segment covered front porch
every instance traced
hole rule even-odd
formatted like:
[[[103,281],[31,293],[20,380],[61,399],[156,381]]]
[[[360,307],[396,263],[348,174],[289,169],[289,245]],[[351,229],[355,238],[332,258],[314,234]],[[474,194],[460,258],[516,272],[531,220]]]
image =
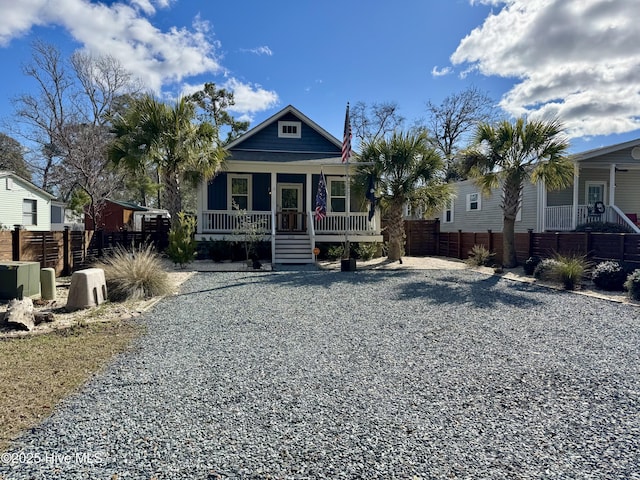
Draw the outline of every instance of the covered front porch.
[[[605,222],[617,224],[627,227],[631,232],[640,233],[640,189],[640,149],[634,144],[627,148],[607,153],[596,151],[591,155],[589,151],[575,159],[573,187],[560,191],[548,192],[543,185],[539,191],[542,210],[538,227],[538,231],[572,231],[581,225],[598,222]]]
[[[367,209],[368,203],[356,195],[347,184],[345,165],[322,165],[327,187],[327,213],[325,218],[316,218],[314,211],[321,165],[311,165],[307,162],[297,165],[290,163],[280,166],[279,171],[267,171],[267,165],[249,165],[245,163],[234,166],[234,171],[228,171],[219,175],[202,190],[199,201],[204,208],[198,208],[198,219],[197,240],[218,240],[237,241],[242,240],[245,227],[250,224],[264,241],[271,241],[272,263],[310,263],[316,260],[313,253],[317,243],[330,242],[343,242],[346,238],[351,242],[382,242],[379,212],[369,221]]]

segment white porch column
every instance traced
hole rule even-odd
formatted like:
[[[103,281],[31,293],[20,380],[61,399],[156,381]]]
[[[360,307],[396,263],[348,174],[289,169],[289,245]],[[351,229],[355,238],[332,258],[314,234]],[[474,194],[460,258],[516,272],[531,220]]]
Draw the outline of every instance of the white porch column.
[[[615,205],[615,200],[616,178],[616,164],[612,164],[610,167],[610,178],[609,183],[610,181],[609,195],[608,204],[611,205]]]
[[[270,201],[271,199],[271,210],[272,212],[276,212],[277,204],[277,173],[272,171],[271,176],[271,185],[270,189],[271,195]]]
[[[312,173],[306,173],[306,203],[307,207],[305,211],[305,218],[309,217],[308,216],[308,212],[313,211],[315,207],[312,202]]]
[[[546,184],[544,180],[540,180],[537,185],[537,193],[538,191],[537,200],[537,214],[536,231],[540,233],[544,232],[546,229],[546,220],[547,194]]]
[[[579,200],[579,176],[580,168],[578,163],[575,163],[574,166],[573,195],[572,212],[572,217],[571,221],[572,229],[575,230],[577,223],[577,216]]]

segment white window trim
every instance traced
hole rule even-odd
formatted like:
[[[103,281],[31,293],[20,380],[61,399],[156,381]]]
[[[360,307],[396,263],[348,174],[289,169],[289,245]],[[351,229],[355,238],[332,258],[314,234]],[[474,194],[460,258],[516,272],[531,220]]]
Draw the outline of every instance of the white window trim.
[[[6,189],[9,190],[13,190],[13,179],[10,177],[6,177]]]
[[[227,201],[228,209],[233,211],[233,202],[232,183],[232,179],[242,178],[243,179],[247,179],[247,186],[248,190],[247,197],[247,211],[252,211],[252,175],[248,174],[227,174],[227,192],[228,196]]]
[[[346,203],[347,199],[346,194],[346,181],[344,178],[336,177],[332,178],[331,176],[326,179],[327,183],[327,207],[329,212],[338,214],[342,214],[346,215]],[[331,185],[334,182],[340,182],[345,184],[345,196],[336,196],[334,197],[331,193],[332,190]],[[345,211],[334,211],[332,208],[332,198],[344,198],[345,202]]]
[[[444,207],[443,214],[443,222],[441,223],[454,223],[454,198],[450,199],[448,205]],[[450,220],[447,220],[447,211],[451,211],[451,216]]]
[[[475,192],[466,195],[466,211],[481,211],[482,208],[481,195],[479,192]],[[471,209],[471,196],[473,195],[477,195],[477,208],[475,209]]]
[[[27,199],[23,199],[22,220],[22,225],[27,226],[38,226],[38,201],[33,199],[25,198]],[[26,212],[24,211],[25,202],[30,202],[33,208],[31,212],[28,213],[31,217],[30,223],[25,223],[24,221]]]
[[[588,194],[590,186],[594,185],[603,187],[602,197],[602,201],[606,206],[607,202],[607,181],[585,181],[584,201],[586,206],[589,203]]]
[[[301,138],[301,122],[293,121],[278,121],[278,138]],[[296,127],[296,133],[285,133],[281,130],[286,126],[292,126]]]

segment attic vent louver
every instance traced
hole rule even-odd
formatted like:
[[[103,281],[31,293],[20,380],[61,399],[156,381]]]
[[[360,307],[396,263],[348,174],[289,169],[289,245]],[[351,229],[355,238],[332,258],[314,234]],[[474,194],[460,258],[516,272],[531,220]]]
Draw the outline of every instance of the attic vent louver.
[[[289,121],[278,121],[278,138],[301,138],[301,122]]]

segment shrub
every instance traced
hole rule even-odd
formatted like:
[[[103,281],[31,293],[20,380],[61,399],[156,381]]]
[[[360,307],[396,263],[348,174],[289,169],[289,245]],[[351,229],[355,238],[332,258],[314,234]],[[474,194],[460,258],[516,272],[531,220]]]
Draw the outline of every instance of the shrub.
[[[341,259],[344,251],[344,247],[341,245],[333,245],[328,248],[327,254],[327,258],[331,260],[334,260]]]
[[[357,245],[356,251],[357,257],[362,260],[371,260],[378,252],[379,243],[376,243],[362,242]]]
[[[625,282],[624,286],[627,291],[630,298],[634,300],[640,300],[640,269],[636,269],[628,276]]]
[[[546,281],[559,281],[559,275],[558,271],[559,263],[556,259],[543,259],[535,268],[533,274],[536,279]]]
[[[632,233],[630,228],[628,226],[610,222],[591,222],[578,225],[575,230],[577,232],[584,232],[588,231],[600,233]]]
[[[145,247],[140,247],[129,250],[120,246],[116,247],[111,255],[96,263],[95,266],[104,270],[109,299],[113,301],[138,300],[171,293],[171,284],[158,256],[153,250],[152,244]]]
[[[579,286],[585,273],[590,267],[590,262],[583,256],[576,255],[570,256],[563,256],[559,255],[554,259],[558,262],[557,271],[558,278],[565,289],[572,290]]]
[[[489,251],[484,245],[474,245],[469,252],[469,257],[466,261],[469,265],[476,266],[487,266],[491,263],[491,259],[493,258],[494,254]]]
[[[601,289],[609,291],[622,291],[627,277],[627,273],[622,265],[616,261],[605,261],[597,265],[592,272],[592,280],[595,286]]]
[[[182,267],[193,261],[196,255],[197,245],[194,236],[196,228],[196,221],[195,217],[189,216],[183,212],[179,212],[178,217],[174,223],[169,233],[169,246],[167,250],[167,254],[172,261]]]
[[[529,275],[533,274],[536,268],[540,263],[543,260],[539,257],[537,256],[532,256],[527,259],[524,264],[523,267],[525,274]]]

